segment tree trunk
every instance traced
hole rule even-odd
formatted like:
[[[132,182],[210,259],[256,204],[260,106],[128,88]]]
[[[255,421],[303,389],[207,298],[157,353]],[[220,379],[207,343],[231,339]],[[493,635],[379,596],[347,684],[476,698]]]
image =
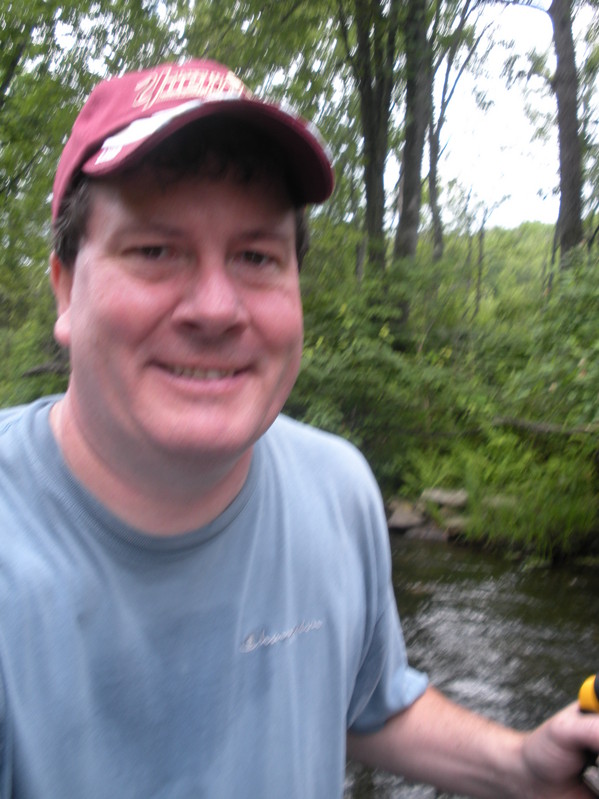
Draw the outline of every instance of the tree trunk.
[[[562,266],[566,253],[581,242],[583,238],[582,219],[582,180],[581,149],[578,120],[578,80],[572,31],[570,0],[553,0],[548,10],[553,28],[553,40],[557,63],[553,86],[556,95],[559,148],[560,194],[560,205],[557,225]]]
[[[392,92],[394,81],[399,15],[402,0],[353,0],[351,16],[355,27],[355,48],[352,43],[354,37],[350,35],[350,21],[344,5],[344,0],[338,0],[338,17],[346,54],[356,81],[360,99],[361,130],[363,135],[364,169],[366,204],[365,219],[367,240],[367,257],[368,265],[378,271],[384,271],[386,264],[386,254],[384,224],[385,204],[384,175],[387,156]]]
[[[430,157],[429,172],[429,200],[432,218],[433,240],[433,261],[438,261],[442,258],[444,250],[444,234],[439,201],[438,170],[438,165],[440,150],[439,131],[434,124],[431,112],[431,118],[429,126],[429,147]]]
[[[385,201],[384,176],[388,147],[388,136],[389,116],[388,109],[376,105],[370,92],[365,92],[361,97],[364,143],[364,170],[366,205],[365,216],[367,243],[367,263],[378,271],[384,271],[386,262],[384,224]]]
[[[474,320],[479,314],[482,298],[482,283],[484,260],[484,250],[487,215],[485,211],[478,235],[478,254],[477,265],[476,284],[475,307],[472,319]]]
[[[415,255],[418,240],[422,191],[422,161],[427,128],[431,116],[432,72],[432,57],[431,50],[427,37],[427,0],[408,0],[405,35],[406,45],[406,115],[405,138],[402,159],[402,170],[403,176],[402,187],[403,195],[400,203],[401,211],[394,244],[394,257],[399,258]]]

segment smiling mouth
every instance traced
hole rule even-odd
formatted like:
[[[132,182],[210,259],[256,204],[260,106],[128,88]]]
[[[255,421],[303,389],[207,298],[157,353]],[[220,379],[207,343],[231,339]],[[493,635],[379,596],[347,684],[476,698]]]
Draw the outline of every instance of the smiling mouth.
[[[232,377],[239,372],[230,368],[229,370],[217,369],[201,369],[197,368],[172,366],[166,368],[170,373],[177,377],[181,377],[199,380],[219,380]]]

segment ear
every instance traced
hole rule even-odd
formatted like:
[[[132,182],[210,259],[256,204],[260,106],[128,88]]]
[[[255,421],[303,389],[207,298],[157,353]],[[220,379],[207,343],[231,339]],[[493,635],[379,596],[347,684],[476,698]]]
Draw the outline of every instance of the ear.
[[[57,318],[54,327],[54,337],[61,346],[68,347],[70,343],[70,314],[71,296],[74,274],[74,266],[67,268],[53,251],[50,257],[50,278],[57,309]]]

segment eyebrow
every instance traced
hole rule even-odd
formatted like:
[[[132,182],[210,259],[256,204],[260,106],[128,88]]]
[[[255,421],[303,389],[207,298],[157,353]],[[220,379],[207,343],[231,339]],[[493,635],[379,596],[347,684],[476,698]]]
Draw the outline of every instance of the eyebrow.
[[[164,236],[169,238],[178,239],[186,238],[188,234],[185,230],[175,225],[149,220],[125,220],[116,228],[113,235],[117,238],[129,235],[149,235]],[[236,242],[254,242],[262,240],[278,241],[284,244],[288,242],[293,246],[295,242],[295,226],[287,232],[282,223],[275,223],[271,225],[262,225],[258,227],[238,230],[233,234],[232,239]]]
[[[115,229],[115,235],[156,233],[158,235],[165,235],[171,237],[180,237],[184,236],[184,231],[179,227],[161,222],[157,222],[150,220],[140,220],[134,219],[130,220],[124,219]]]
[[[276,224],[277,225],[254,228],[242,231],[235,235],[236,239],[251,241],[263,239],[270,239],[279,240],[285,243],[290,237],[288,232],[282,229],[282,225]],[[291,232],[295,234],[295,226]]]

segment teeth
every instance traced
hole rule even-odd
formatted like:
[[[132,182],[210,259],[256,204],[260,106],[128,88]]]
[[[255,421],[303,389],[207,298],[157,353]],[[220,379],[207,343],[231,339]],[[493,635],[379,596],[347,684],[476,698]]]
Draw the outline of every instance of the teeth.
[[[172,367],[170,370],[173,374],[177,376],[201,380],[214,380],[221,379],[233,376],[234,370],[203,369],[200,369],[181,367]]]

